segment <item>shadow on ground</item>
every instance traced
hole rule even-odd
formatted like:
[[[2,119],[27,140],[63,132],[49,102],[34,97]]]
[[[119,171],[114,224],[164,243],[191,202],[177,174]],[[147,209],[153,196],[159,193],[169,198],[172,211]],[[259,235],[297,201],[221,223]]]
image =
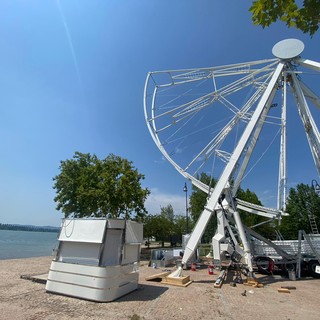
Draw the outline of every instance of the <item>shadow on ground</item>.
[[[160,297],[164,292],[168,290],[168,288],[166,287],[162,287],[144,284],[140,284],[136,290],[127,295],[120,298],[116,300],[116,302],[133,301],[148,301],[156,299]]]

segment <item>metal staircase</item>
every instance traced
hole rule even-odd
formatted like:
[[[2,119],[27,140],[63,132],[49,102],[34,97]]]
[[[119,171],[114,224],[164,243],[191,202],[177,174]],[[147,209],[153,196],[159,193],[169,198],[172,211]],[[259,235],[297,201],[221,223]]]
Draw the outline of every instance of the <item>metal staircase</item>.
[[[319,234],[318,228],[316,222],[315,218],[313,214],[309,214],[308,217],[311,228],[312,235],[313,234]]]

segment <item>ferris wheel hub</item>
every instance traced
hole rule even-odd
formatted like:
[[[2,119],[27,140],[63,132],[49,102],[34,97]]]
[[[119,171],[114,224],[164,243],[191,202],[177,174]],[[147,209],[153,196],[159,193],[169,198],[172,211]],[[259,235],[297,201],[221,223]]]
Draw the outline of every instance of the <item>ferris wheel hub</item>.
[[[278,58],[283,59],[292,59],[298,56],[303,52],[304,48],[304,43],[301,41],[297,39],[285,39],[275,44],[272,50],[273,55]]]

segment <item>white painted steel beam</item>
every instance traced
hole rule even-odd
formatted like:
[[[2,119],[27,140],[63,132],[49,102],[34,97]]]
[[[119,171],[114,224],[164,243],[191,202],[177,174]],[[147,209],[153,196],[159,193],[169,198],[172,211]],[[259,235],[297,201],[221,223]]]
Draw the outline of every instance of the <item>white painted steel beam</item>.
[[[279,165],[278,188],[277,209],[285,211],[286,207],[287,180],[286,163],[287,141],[286,137],[287,131],[286,133],[287,110],[287,89],[286,74],[283,78],[282,91],[282,103],[281,126],[280,150]]]
[[[297,63],[301,64],[300,65],[314,70],[320,72],[320,63],[318,62],[313,61],[308,59],[303,59],[301,58],[297,60]]]
[[[227,184],[231,174],[235,167],[262,113],[271,93],[276,85],[284,67],[284,63],[280,61],[265,91],[260,100],[254,113],[233,153],[221,176],[211,194],[208,200],[204,210],[200,216],[191,235],[183,256],[182,263],[185,264],[191,256],[195,250],[204,232],[215,207],[217,206],[219,198]],[[236,221],[241,240],[242,240],[245,252],[250,252],[250,247],[248,242],[240,219],[237,216]]]
[[[232,190],[232,194],[235,196],[242,180],[250,159],[255,147],[261,132],[264,123],[267,115],[268,113],[277,89],[276,85],[272,90],[266,104],[266,106],[263,111],[256,127],[255,131],[250,139],[250,143],[248,145],[244,158],[242,162],[233,186]]]
[[[318,107],[320,110],[320,98],[305,84],[300,80],[300,85],[305,96],[306,97],[310,99],[314,105]]]
[[[320,174],[320,135],[316,124],[310,112],[309,108],[302,90],[300,86],[300,83],[295,74],[292,74],[292,85],[298,108],[300,117],[303,123],[307,137],[307,138],[311,151],[319,176]]]

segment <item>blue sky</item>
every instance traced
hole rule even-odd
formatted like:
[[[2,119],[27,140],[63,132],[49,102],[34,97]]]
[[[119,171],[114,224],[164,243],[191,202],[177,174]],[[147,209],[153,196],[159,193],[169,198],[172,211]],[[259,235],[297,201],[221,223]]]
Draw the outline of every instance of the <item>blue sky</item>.
[[[147,73],[156,70],[205,67],[272,58],[271,49],[278,41],[288,38],[298,38],[306,44],[302,57],[319,61],[319,34],[312,38],[294,29],[288,29],[284,24],[276,24],[266,29],[253,25],[248,10],[252,1],[178,0],[108,0],[70,0],[6,1],[0,0],[0,80],[1,84],[0,105],[1,164],[0,169],[0,222],[41,225],[59,225],[62,214],[55,210],[53,183],[52,178],[59,173],[59,161],[71,158],[75,151],[95,153],[102,158],[112,153],[130,160],[146,178],[143,183],[152,192],[147,204],[150,213],[158,213],[161,206],[172,204],[177,214],[185,214],[184,179],[162,156],[150,137],[143,115],[143,91]],[[318,176],[307,148],[302,148],[301,157],[295,160],[300,169],[289,183],[309,183]],[[254,190],[265,204],[273,204],[277,186],[263,183],[272,167],[263,166],[254,173],[259,180]]]

